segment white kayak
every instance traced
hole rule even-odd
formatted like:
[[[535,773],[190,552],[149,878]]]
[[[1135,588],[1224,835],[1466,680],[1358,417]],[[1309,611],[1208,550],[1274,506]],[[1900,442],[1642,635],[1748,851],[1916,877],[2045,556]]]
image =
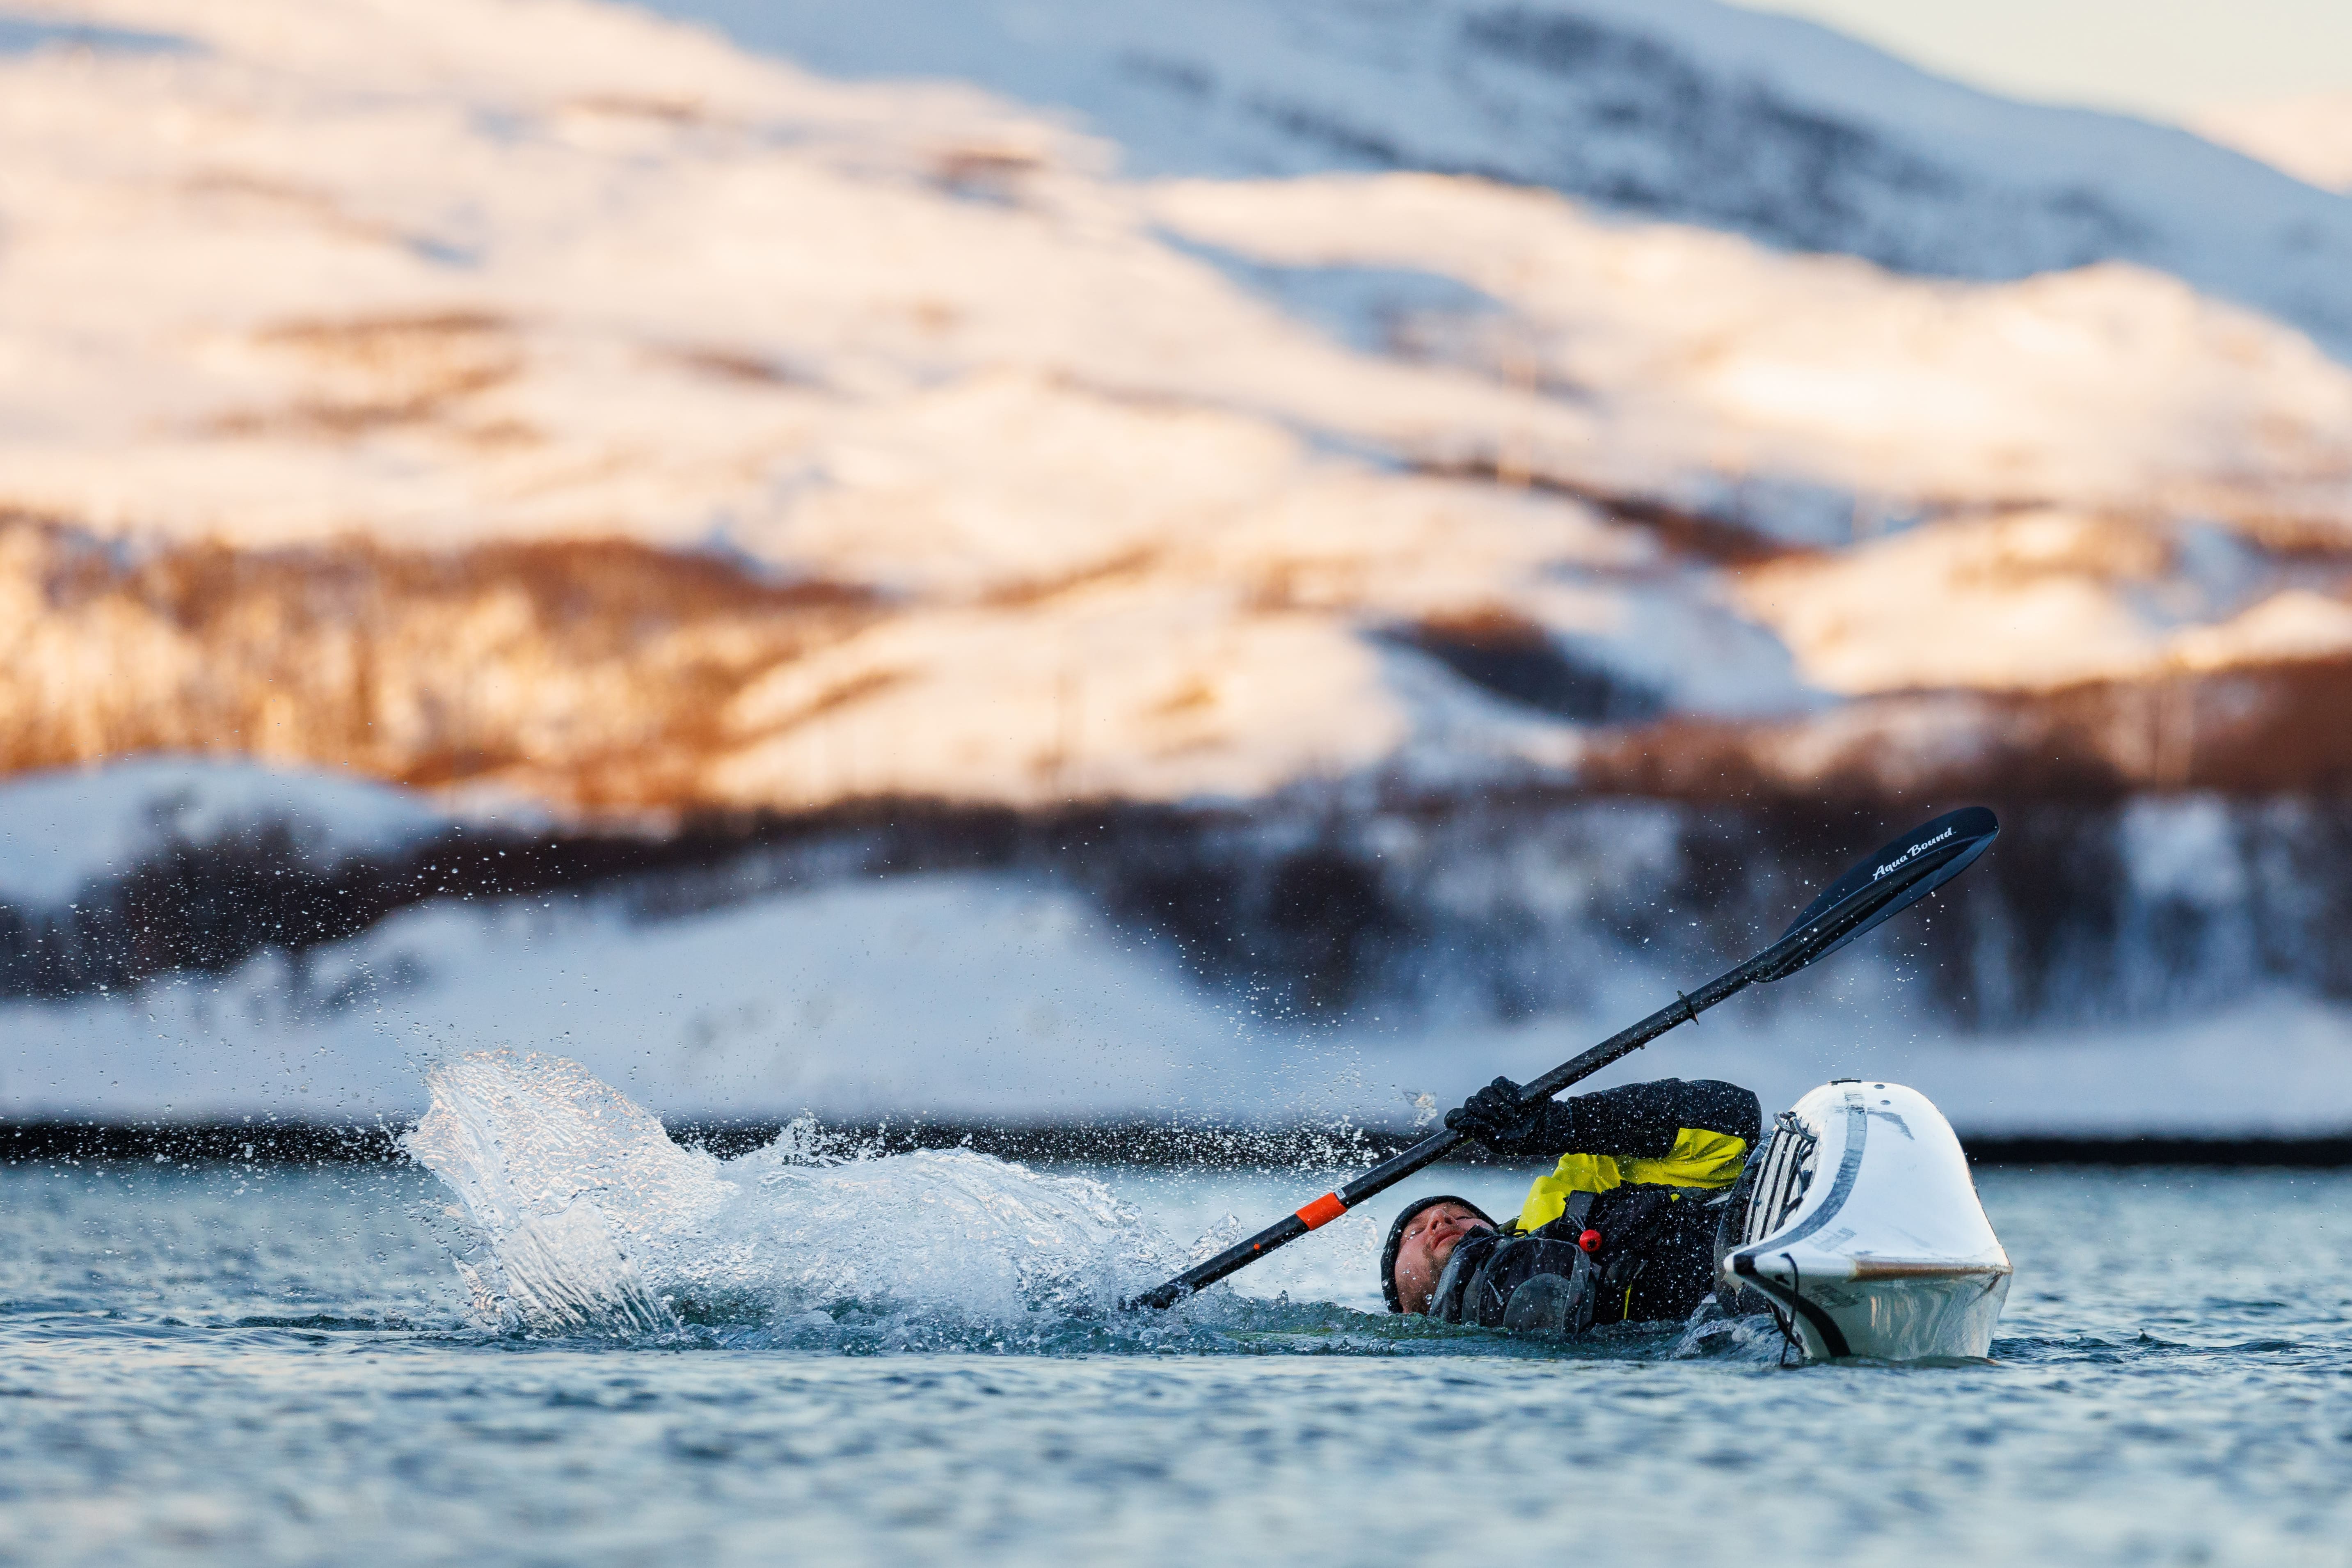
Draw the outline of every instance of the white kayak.
[[[1847,1079],[1811,1090],[1783,1116],[1758,1156],[1739,1240],[1721,1259],[1718,1280],[1727,1298],[1740,1286],[1763,1298],[1811,1359],[1853,1356],[1901,1360],[1986,1357],[2011,1279],[2012,1266],[1984,1213],[1964,1153],[1948,1121],[1924,1095],[1903,1086]]]

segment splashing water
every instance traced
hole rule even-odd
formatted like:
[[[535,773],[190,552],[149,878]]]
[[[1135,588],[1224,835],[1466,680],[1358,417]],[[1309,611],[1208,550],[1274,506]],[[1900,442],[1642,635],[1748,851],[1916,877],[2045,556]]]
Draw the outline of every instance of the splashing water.
[[[729,1162],[673,1143],[658,1121],[575,1063],[557,1057],[487,1050],[439,1063],[426,1073],[433,1106],[405,1146],[455,1191],[470,1240],[457,1260],[486,1324],[541,1333],[641,1333],[754,1327],[799,1340],[883,1327],[889,1341],[943,1331],[999,1340],[1110,1312],[1119,1299],[1181,1267],[1182,1254],[1095,1180],[1045,1174],[964,1149],[880,1156],[849,1148],[803,1118],[764,1148]]]

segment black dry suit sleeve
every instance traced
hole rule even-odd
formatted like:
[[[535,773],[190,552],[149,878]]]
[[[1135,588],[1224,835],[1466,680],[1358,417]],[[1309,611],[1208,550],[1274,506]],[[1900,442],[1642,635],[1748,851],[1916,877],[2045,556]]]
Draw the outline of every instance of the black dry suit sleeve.
[[[1560,1152],[1660,1159],[1671,1153],[1683,1129],[1725,1133],[1754,1144],[1760,1123],[1760,1104],[1752,1091],[1725,1081],[1665,1079],[1568,1099],[1570,1142]]]

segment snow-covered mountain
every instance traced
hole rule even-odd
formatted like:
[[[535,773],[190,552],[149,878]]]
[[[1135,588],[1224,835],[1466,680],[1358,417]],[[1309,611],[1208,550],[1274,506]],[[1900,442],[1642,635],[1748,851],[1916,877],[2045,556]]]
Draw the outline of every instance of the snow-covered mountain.
[[[1555,189],[1617,210],[1743,233],[1781,247],[1857,255],[1901,271],[2006,279],[2104,260],[2134,260],[2297,324],[2343,356],[2352,347],[2352,204],[2180,132],[2113,114],[2022,104],[1942,79],[1816,24],[1702,0],[1201,0],[1181,5],[1065,0],[657,0],[658,10],[713,21],[741,40],[840,75],[954,78],[1074,112],[1142,175],[1291,175],[1328,171],[1414,169],[1468,174]]]
[[[2224,1010],[2277,1023],[2281,1073],[2315,1082],[2336,1033],[2352,664],[2352,372],[2341,357],[2342,200],[2171,132],[1967,94],[1808,28],[1686,3],[1642,8],[805,6],[730,17],[741,37],[893,80],[844,81],[660,16],[584,0],[67,0],[0,37],[0,767],[17,774],[156,752],[318,770],[291,783],[43,772],[0,816],[6,965],[7,1102],[24,1114],[231,1103],[273,1062],[313,1109],[380,1107],[413,1044],[562,1033],[563,1010],[599,1013],[580,1052],[617,1082],[635,1052],[673,1106],[722,1109],[729,1086],[843,1108],[1001,1109],[1057,1086],[1070,1115],[1202,1103],[1206,1062],[1239,1104],[1270,1059],[1329,1048],[1325,1080],[1420,1070],[1462,1029],[1519,1039],[1532,1059],[1777,929],[1795,891],[1931,802],[1995,798],[2013,832],[1945,963],[1912,947],[1739,1026],[1748,1069],[1815,1025],[1886,1053],[1910,1042],[1967,1080],[1958,1019],[2024,1036]],[[1086,1079],[1101,1050],[1151,1040],[1132,1079]],[[2111,1069],[2122,1046],[2077,1034],[2067,1072]]]
[[[646,15],[571,0],[212,5],[89,0],[58,13],[82,30],[0,60],[7,233],[0,290],[0,760],[22,769],[151,751],[229,751],[598,811],[798,808],[880,793],[1034,804],[1077,796],[1247,799],[1307,780],[1397,776],[1419,787],[1578,776],[1593,731],[1645,717],[1778,721],[1927,682],[2006,690],[2336,658],[2351,646],[2352,374],[2292,328],[2140,266],[2113,262],[2006,283],[1921,279],[1683,224],[1632,223],[1548,192],[1431,173],[1133,182],[1034,110],[944,85],[842,85]],[[1299,17],[1368,28],[1381,12],[1216,13],[1277,62]],[[1416,60],[1441,10],[1391,16]]]

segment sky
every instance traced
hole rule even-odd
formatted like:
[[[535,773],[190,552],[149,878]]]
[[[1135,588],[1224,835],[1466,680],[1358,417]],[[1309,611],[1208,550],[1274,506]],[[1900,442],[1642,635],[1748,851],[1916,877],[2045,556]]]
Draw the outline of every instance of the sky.
[[[2128,111],[2158,120],[2179,121],[2206,107],[2323,92],[2352,92],[2352,0],[1734,0],[1756,9],[1808,16],[1895,52],[1930,69],[2010,95]]]

